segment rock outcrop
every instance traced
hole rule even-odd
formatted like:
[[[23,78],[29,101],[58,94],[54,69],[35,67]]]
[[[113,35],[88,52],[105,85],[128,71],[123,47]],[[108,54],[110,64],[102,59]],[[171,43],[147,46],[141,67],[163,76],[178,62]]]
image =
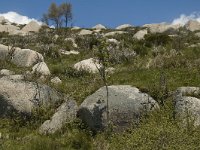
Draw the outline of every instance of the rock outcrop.
[[[193,20],[191,20],[185,25],[186,29],[187,29],[191,31],[195,31],[200,30],[200,22]]]
[[[118,30],[120,30],[128,28],[133,27],[132,25],[128,24],[125,24],[121,25],[115,28]]]
[[[157,102],[147,94],[145,93],[140,92],[136,87],[132,87],[129,85],[115,85],[111,86],[108,86],[108,96],[109,94],[108,100],[109,122],[113,124],[115,126],[120,130],[130,126],[130,124],[134,122],[138,123],[140,119],[144,112],[144,114],[159,107]],[[104,129],[107,125],[107,100],[106,95],[107,92],[105,87],[102,87],[97,91],[93,94],[87,97],[82,103],[78,112],[78,117],[83,120],[84,123],[89,126],[92,130],[96,131]]]
[[[175,31],[179,29],[180,27],[180,25],[175,25],[164,23],[160,23],[162,24],[147,24],[142,27],[147,27],[151,33],[163,33],[163,32],[175,30]]]
[[[39,31],[41,27],[41,25],[40,25],[35,21],[31,21],[31,22],[27,24],[27,25],[22,28],[22,31],[27,32],[25,33],[32,32],[39,32]]]

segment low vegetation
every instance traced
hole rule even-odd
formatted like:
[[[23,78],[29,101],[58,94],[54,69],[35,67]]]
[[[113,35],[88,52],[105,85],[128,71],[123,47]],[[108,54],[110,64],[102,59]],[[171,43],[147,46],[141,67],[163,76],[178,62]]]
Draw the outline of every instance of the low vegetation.
[[[108,149],[112,150],[117,149],[176,149],[200,149],[200,131],[199,127],[194,127],[192,122],[188,122],[187,126],[182,126],[179,120],[174,118],[173,105],[173,93],[178,87],[185,86],[200,86],[200,71],[199,67],[200,63],[200,46],[196,44],[200,42],[200,38],[195,36],[192,32],[182,29],[177,36],[169,36],[168,33],[156,34],[149,33],[143,40],[138,40],[133,38],[134,33],[129,33],[122,35],[115,35],[111,37],[118,40],[120,45],[113,43],[108,45],[109,49],[108,54],[109,65],[116,69],[113,75],[107,74],[107,81],[108,85],[130,85],[138,87],[140,90],[149,94],[159,103],[161,108],[143,117],[140,124],[133,124],[132,127],[121,133],[112,132],[112,127],[106,132],[93,133],[83,124],[78,120],[66,125],[62,130],[53,135],[44,136],[38,133],[38,127],[47,119],[49,119],[55,110],[55,108],[42,108],[33,112],[32,118],[24,118],[14,113],[12,118],[0,118],[0,149],[11,150],[21,149],[22,150],[47,150],[81,149],[85,150],[94,149]],[[37,81],[42,83],[47,84],[56,89],[71,96],[80,104],[88,96],[104,85],[99,74],[92,74],[85,71],[78,71],[73,68],[73,65],[81,60],[93,57],[94,53],[93,48],[98,47],[98,43],[96,35],[80,36],[77,35],[78,31],[67,28],[61,28],[56,30],[47,28],[42,28],[39,33],[35,33],[25,36],[9,35],[5,33],[0,33],[0,43],[17,47],[32,49],[42,53],[53,77],[58,76],[62,81],[62,85],[54,85],[48,81]],[[29,68],[21,68],[5,61],[0,61],[0,69],[9,69],[19,74],[32,70]],[[60,53],[60,49],[69,50],[76,50],[81,53],[77,55],[64,55]],[[66,42],[65,38],[73,37],[78,46],[76,49],[71,42]],[[56,40],[55,35],[59,36]],[[135,29],[139,30],[140,26]]]

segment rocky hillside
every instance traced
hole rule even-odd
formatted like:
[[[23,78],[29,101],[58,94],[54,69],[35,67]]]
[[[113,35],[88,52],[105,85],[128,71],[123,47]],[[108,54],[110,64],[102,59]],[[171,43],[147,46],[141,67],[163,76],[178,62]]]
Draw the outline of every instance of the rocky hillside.
[[[199,139],[200,111],[199,67],[200,63],[200,22],[190,21],[183,26],[163,23],[159,24],[149,24],[138,27],[127,24],[122,25],[114,29],[110,29],[100,24],[88,29],[78,27],[54,29],[32,22],[26,25],[17,25],[1,17],[0,22],[0,149],[100,149],[192,149],[200,146],[199,142],[194,142]]]

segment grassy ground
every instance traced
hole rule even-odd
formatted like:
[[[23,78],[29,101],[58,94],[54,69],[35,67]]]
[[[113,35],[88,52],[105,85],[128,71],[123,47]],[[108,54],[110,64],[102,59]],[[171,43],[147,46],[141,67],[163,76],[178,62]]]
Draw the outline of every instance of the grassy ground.
[[[178,46],[182,50],[176,54],[172,54],[170,50],[177,46],[178,39],[170,39],[164,35],[152,35],[141,41],[133,40],[132,33],[125,35],[117,35],[113,37],[124,43],[125,48],[132,49],[139,53],[137,57],[131,58],[125,61],[120,58],[119,62],[110,64],[116,68],[115,73],[107,76],[109,85],[130,85],[138,87],[142,91],[148,93],[161,104],[161,109],[153,112],[143,118],[140,125],[134,125],[129,129],[123,133],[114,133],[110,130],[105,132],[94,135],[78,120],[64,127],[54,135],[48,136],[39,135],[38,128],[42,123],[51,116],[54,108],[48,108],[35,111],[32,118],[25,120],[17,115],[15,115],[10,118],[0,118],[0,150],[62,150],[67,149],[98,150],[102,149],[106,150],[131,149],[145,150],[150,149],[154,150],[167,149],[188,150],[200,148],[200,131],[199,127],[194,127],[190,121],[186,126],[182,126],[180,120],[174,120],[173,104],[172,97],[173,91],[182,86],[200,86],[200,68],[199,70],[200,47],[193,48],[189,48],[184,45],[184,42],[191,44],[199,43],[200,39],[196,37],[191,33],[181,35],[182,39]],[[73,32],[62,29],[65,31],[51,31],[51,33],[42,32],[37,35],[24,38],[21,37],[14,41],[20,46],[36,50],[43,54],[46,62],[52,74],[52,77],[58,76],[63,82],[61,85],[57,86],[51,84],[48,80],[42,83],[48,84],[59,91],[67,94],[74,98],[80,104],[88,96],[104,85],[103,84],[98,74],[91,74],[84,71],[77,71],[73,69],[73,64],[84,59],[91,58],[93,55],[91,47],[96,42],[94,37],[90,36],[83,38],[75,36]],[[71,48],[71,44],[63,42],[64,38],[74,36],[79,46],[76,50],[80,51],[80,55],[60,56],[58,52],[58,48]],[[21,74],[28,70],[31,71],[31,68],[20,68],[8,62],[0,61],[0,69],[9,69],[16,72],[16,74]],[[59,41],[53,42],[53,38],[54,34],[60,34]],[[153,51],[156,42],[162,44],[158,46],[158,52]],[[5,44],[9,42],[4,39],[0,42]],[[154,63],[147,67],[151,59]],[[165,92],[162,88],[164,82]],[[163,43],[162,38],[163,38],[165,45],[160,43]],[[4,37],[9,35],[0,35]],[[49,45],[49,49],[45,48]]]

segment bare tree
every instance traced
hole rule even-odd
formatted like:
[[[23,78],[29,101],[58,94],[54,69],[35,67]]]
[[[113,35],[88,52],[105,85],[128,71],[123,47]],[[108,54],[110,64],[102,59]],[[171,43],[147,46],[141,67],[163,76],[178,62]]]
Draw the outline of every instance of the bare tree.
[[[57,28],[61,27],[62,23],[61,19],[62,17],[62,13],[60,9],[61,8],[57,6],[56,3],[52,3],[49,8],[48,11],[48,18],[54,22],[56,26],[56,28]]]
[[[72,7],[71,3],[66,3],[68,2],[61,4],[60,7],[61,12],[65,19],[65,25],[67,28],[68,24],[68,21],[69,23],[72,19]]]
[[[49,25],[49,19],[48,14],[45,13],[45,15],[44,13],[41,19],[41,21],[47,25]]]

